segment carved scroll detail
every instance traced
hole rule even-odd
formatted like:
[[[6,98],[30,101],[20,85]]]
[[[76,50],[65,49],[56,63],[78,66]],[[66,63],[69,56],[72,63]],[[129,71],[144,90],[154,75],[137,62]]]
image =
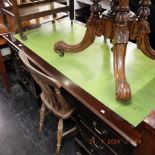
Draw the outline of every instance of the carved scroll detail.
[[[102,35],[107,38],[113,41],[114,65],[114,73],[116,89],[116,99],[125,101],[131,99],[131,90],[129,85],[126,79],[125,72],[125,65],[126,49],[129,38],[133,40],[137,40],[137,45],[145,55],[152,59],[155,59],[155,50],[152,49],[149,43],[148,35],[150,32],[150,27],[147,21],[149,14],[150,16],[150,11],[149,7],[151,4],[151,0],[141,0],[141,6],[138,11],[138,17],[130,10],[129,5],[129,0],[111,0],[111,9],[104,12],[101,19],[100,13],[101,7],[98,3],[102,0],[91,0],[93,3],[91,7],[91,16],[87,23],[87,28],[86,33],[84,37],[80,43],[76,45],[69,45],[62,41],[56,43],[54,48],[56,52],[62,55],[66,52],[73,52],[71,53],[79,52],[85,49],[89,46],[94,42],[96,36],[100,37]]]
[[[120,81],[118,80],[116,84],[116,98],[119,100],[125,101],[131,99],[131,90],[129,85],[125,79],[125,81],[121,81],[120,79]]]
[[[152,59],[155,59],[155,50],[151,48],[153,47],[150,46],[149,39],[149,38],[147,34],[146,34],[139,36],[137,39],[137,45],[140,50],[148,57]]]
[[[88,28],[85,35],[83,39],[79,44],[75,45],[70,45],[64,42],[65,41],[60,41],[56,43],[55,42],[54,48],[55,52],[59,53],[63,55],[65,51],[66,52],[71,52],[69,53],[73,52],[74,53],[79,52],[85,49],[89,46],[94,42],[95,38],[96,37],[94,33],[91,33],[95,30],[93,29],[95,28],[91,27],[89,28]]]
[[[148,34],[150,33],[150,27],[148,22],[147,21],[148,17],[150,14],[150,10],[149,6],[151,5],[151,1],[149,0],[141,0],[140,4],[143,5],[139,8],[138,13],[138,20],[137,24],[138,28],[137,30],[138,30],[137,34],[135,34],[137,42],[137,45],[140,50],[148,57],[152,59],[155,59],[155,50],[152,49],[150,45],[149,40]]]
[[[110,4],[111,8],[108,12],[109,16],[115,16],[116,12],[117,14],[117,9],[119,2],[119,0],[111,0]]]
[[[88,21],[87,24],[87,28],[86,33],[83,39],[79,44],[75,45],[70,45],[64,42],[65,41],[60,41],[55,44],[54,47],[55,52],[60,53],[63,57],[64,53],[64,52],[68,52],[73,53],[80,52],[85,49],[89,46],[94,42],[96,36],[100,36],[102,35],[102,31],[99,30],[101,30],[100,27],[99,15],[100,15],[101,8],[100,4],[97,3],[102,0],[95,0],[95,1],[93,0],[94,3],[92,4],[91,9],[91,16]]]

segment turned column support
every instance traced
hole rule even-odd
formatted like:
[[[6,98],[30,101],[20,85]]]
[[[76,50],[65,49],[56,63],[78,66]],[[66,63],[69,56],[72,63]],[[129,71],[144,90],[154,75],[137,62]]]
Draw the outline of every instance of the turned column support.
[[[141,6],[138,11],[138,16],[139,20],[147,20],[149,15],[150,15],[150,10],[149,6],[151,5],[151,1],[149,0],[141,0],[140,3]]]
[[[117,9],[119,2],[119,0],[112,0],[110,1],[110,5],[111,7],[109,11],[108,9],[108,15],[112,17],[115,16],[116,12],[117,14]]]
[[[115,91],[116,95],[116,98],[119,100],[124,100],[122,101],[129,100],[131,97],[131,90],[129,85],[126,80],[125,73],[125,65],[126,49],[129,37],[128,20],[129,22],[129,0],[119,0],[118,12],[117,13],[115,19],[116,24],[115,28],[114,43],[114,73],[116,89]]]

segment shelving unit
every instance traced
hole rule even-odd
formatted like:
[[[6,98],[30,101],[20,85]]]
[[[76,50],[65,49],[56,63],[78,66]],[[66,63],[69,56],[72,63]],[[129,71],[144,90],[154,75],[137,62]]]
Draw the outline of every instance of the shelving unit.
[[[1,4],[1,10],[4,24],[7,26],[7,20],[6,15],[10,15],[11,16],[15,19],[17,26],[17,31],[19,32],[22,39],[25,40],[26,38],[23,33],[23,31],[21,23],[23,21],[25,21],[42,17],[50,15],[56,15],[57,13],[64,12],[70,12],[70,19],[73,20],[74,18],[74,0],[69,0],[69,5],[63,5],[54,0],[55,1],[45,0],[38,0],[26,3],[17,4],[17,0],[0,0]],[[6,3],[8,4],[6,7]]]

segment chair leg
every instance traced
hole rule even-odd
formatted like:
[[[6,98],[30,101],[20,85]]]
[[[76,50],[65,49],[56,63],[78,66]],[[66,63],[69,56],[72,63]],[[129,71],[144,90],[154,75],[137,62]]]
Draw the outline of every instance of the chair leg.
[[[56,12],[55,14],[54,12],[52,15],[53,16],[52,23],[53,25],[55,23],[55,19],[57,16]],[[51,5],[51,10],[54,10],[55,9],[54,2],[52,2]]]
[[[74,0],[69,0],[70,12],[70,16],[71,24],[73,27],[73,22],[75,14],[74,16]]]
[[[4,64],[2,55],[1,54],[1,50],[0,52],[0,74],[1,74],[4,85],[8,93],[12,92],[11,91],[10,88],[10,86],[7,74]]]
[[[13,0],[12,2],[13,8],[14,16],[16,23],[17,27],[17,31],[18,31],[22,40],[27,40],[27,36],[25,35],[24,34],[22,26],[21,16],[20,15],[18,5],[16,0]]]
[[[42,130],[44,118],[45,114],[46,108],[44,103],[43,102],[40,110],[40,117],[39,128],[39,132],[43,131]]]
[[[59,119],[58,125],[57,138],[57,142],[56,155],[59,155],[60,153],[60,149],[62,140],[63,132],[63,119]]]

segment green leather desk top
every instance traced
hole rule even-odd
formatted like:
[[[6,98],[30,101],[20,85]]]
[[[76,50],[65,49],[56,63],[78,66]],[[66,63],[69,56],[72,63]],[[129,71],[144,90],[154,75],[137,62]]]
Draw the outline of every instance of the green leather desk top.
[[[111,51],[112,46],[109,42],[106,44],[103,43],[103,37],[96,38],[95,43],[81,53],[68,54],[66,53],[64,57],[60,57],[56,52],[55,54],[53,47],[55,42],[61,40],[65,40],[67,43],[72,44],[79,43],[83,37],[85,33],[86,28],[80,24],[74,23],[72,28],[69,20],[61,20],[53,25],[50,23],[44,24],[42,27],[25,32],[28,38],[26,41],[22,41],[18,35],[15,37],[26,46],[41,57],[58,70],[82,88],[101,102],[134,126],[137,126],[151,111],[155,109],[155,61],[152,60],[143,55],[136,47],[135,44],[129,43],[128,46],[126,58],[126,76],[132,90],[132,100],[125,104],[123,104],[115,100],[115,85],[113,73],[113,54]]]

